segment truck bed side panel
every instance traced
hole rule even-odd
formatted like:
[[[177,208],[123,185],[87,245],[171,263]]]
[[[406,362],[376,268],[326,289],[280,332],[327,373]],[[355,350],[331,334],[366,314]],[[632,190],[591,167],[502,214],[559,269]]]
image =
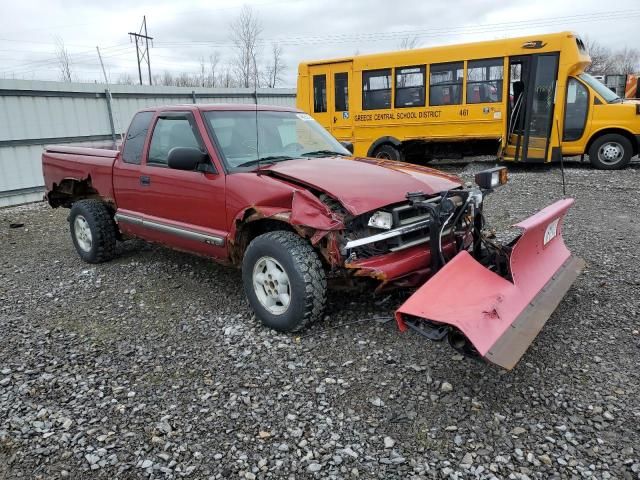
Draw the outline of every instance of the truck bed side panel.
[[[119,152],[110,150],[70,147],[47,147],[42,157],[43,171],[47,194],[64,180],[89,181],[91,186],[104,200],[114,202],[112,175],[113,166]]]

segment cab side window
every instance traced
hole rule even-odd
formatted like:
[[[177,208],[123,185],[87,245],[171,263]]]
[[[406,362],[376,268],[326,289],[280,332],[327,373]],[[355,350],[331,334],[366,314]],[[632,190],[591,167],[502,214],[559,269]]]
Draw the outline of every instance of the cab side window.
[[[429,103],[431,106],[452,105],[458,105],[462,103],[462,97],[463,75],[464,69],[463,62],[432,64],[430,67],[430,84]]]
[[[326,79],[326,75],[313,75],[313,91],[314,113],[318,113],[327,112],[327,102]]]
[[[133,118],[129,127],[123,149],[122,156],[122,162],[139,165],[141,162],[144,144],[153,114],[153,112],[138,112]]]
[[[589,94],[587,89],[584,85],[574,78],[570,78],[567,84],[567,89],[565,115],[565,119],[563,133],[563,141],[575,141],[582,137],[585,127],[587,117],[589,101]]]
[[[167,166],[168,162],[168,156],[171,149],[175,147],[189,147],[202,149],[199,141],[188,118],[184,117],[160,117],[157,121],[152,135],[147,164],[154,166]]]
[[[391,106],[391,69],[381,69],[381,70],[362,71],[363,98],[362,103],[364,110],[381,109],[389,109]]]

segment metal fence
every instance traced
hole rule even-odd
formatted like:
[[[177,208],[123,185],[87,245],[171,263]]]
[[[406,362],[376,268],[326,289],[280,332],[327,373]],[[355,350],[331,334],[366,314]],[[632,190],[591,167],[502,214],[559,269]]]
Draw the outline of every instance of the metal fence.
[[[88,84],[0,79],[0,207],[41,200],[43,191],[43,181],[41,167],[41,154],[44,145],[60,143],[77,144],[93,144],[111,140],[125,131],[133,114],[141,108],[158,105],[193,103],[253,103],[257,100],[261,104],[295,106],[295,89],[252,89],[198,88]]]

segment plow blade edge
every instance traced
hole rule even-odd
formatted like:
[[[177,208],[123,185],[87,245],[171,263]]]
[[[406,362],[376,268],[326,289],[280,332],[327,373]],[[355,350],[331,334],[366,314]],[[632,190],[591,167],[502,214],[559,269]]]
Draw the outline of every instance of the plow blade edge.
[[[414,293],[396,312],[396,320],[401,331],[406,330],[405,317],[411,316],[454,327],[461,331],[473,345],[480,356],[506,369],[512,369],[528,348],[584,267],[584,261],[571,255],[562,238],[562,222],[567,211],[573,203],[573,199],[564,199],[553,204],[514,226],[524,230],[512,248],[509,261],[512,282],[489,270],[478,262],[466,251],[460,252],[435,275]]]

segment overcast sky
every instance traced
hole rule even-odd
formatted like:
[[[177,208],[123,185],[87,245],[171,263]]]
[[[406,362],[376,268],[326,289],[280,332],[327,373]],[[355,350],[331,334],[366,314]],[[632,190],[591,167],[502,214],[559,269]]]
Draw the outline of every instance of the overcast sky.
[[[295,86],[297,64],[302,60],[336,57],[397,49],[403,37],[418,37],[421,47],[567,30],[572,30],[614,48],[627,46],[640,48],[640,2],[636,0],[583,0],[579,1],[547,0],[267,0],[228,1],[216,0],[99,0],[2,0],[0,19],[0,77],[57,80],[59,75],[55,61],[55,42],[58,37],[62,39],[71,55],[73,75],[77,80],[91,82],[103,79],[94,46],[100,45],[109,77],[114,80],[126,72],[138,79],[135,49],[126,32],[139,30],[143,14],[147,16],[149,35],[154,37],[151,59],[152,72],[195,73],[199,70],[199,59],[218,52],[224,65],[231,63],[233,52],[229,36],[229,24],[238,15],[243,4],[250,4],[263,25],[262,59],[266,64],[271,42],[281,43],[287,68],[282,86]]]

